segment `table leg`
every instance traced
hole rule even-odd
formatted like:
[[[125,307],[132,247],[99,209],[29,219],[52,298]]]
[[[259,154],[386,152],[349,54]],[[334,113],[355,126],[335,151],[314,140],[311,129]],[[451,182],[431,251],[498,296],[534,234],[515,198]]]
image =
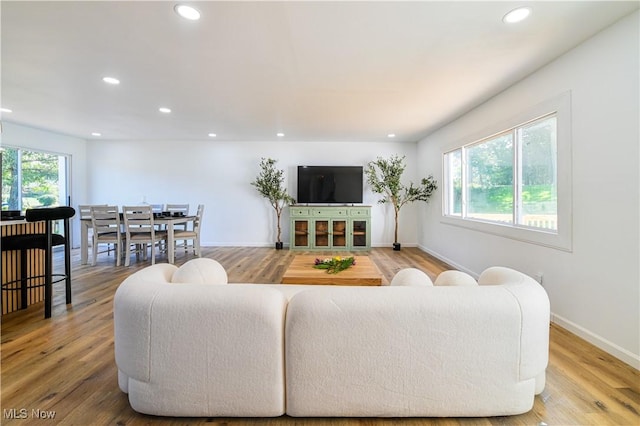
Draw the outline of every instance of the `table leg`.
[[[173,264],[175,255],[174,250],[174,225],[170,220],[167,226],[167,243],[168,263]]]
[[[81,224],[81,264],[85,266],[88,262],[88,249],[89,251],[88,242],[88,230],[90,226],[90,222],[82,219]]]

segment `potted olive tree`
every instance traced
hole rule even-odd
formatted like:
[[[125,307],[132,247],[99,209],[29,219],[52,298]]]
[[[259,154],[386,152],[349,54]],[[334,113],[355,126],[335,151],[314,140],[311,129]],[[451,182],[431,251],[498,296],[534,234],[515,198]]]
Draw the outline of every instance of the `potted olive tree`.
[[[369,162],[365,171],[367,179],[367,183],[371,186],[374,193],[382,194],[382,198],[377,201],[380,203],[392,203],[395,215],[395,225],[393,249],[400,250],[401,245],[398,241],[398,223],[400,210],[405,204],[416,201],[423,201],[427,202],[433,193],[437,188],[437,182],[431,174],[426,178],[421,179],[420,185],[415,186],[411,181],[407,187],[401,183],[401,177],[406,167],[404,162],[405,156],[400,157],[395,155],[388,159],[384,159],[379,157],[374,161]]]
[[[262,158],[260,164],[261,170],[255,181],[250,184],[255,186],[259,193],[268,200],[275,211],[277,222],[277,237],[275,245],[276,249],[282,249],[283,245],[281,238],[281,218],[282,212],[285,206],[295,203],[295,199],[289,195],[283,186],[284,178],[284,171],[276,168],[275,164],[277,160],[269,158]]]

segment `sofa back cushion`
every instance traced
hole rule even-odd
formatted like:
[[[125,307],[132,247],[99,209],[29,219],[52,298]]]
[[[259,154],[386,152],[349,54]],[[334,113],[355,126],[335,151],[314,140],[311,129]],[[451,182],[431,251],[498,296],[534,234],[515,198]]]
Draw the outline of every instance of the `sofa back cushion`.
[[[449,271],[444,271],[439,274],[434,284],[436,286],[477,286],[478,282],[470,275],[461,271],[453,270],[447,270]]]
[[[172,283],[212,284],[228,284],[228,278],[225,270],[220,263],[212,259],[206,258],[199,258],[190,260],[176,270],[171,279]]]
[[[404,268],[397,272],[392,279],[389,286],[433,286],[433,283],[429,276],[423,271],[416,268]]]
[[[284,340],[283,326],[287,300],[281,293],[267,286],[182,284],[178,285],[167,282],[144,280],[148,271],[140,275],[134,274],[122,283],[116,292],[114,300],[115,357],[122,389],[129,393],[129,400],[133,409],[142,413],[169,416],[222,417],[233,416],[279,416],[284,414]]]
[[[521,304],[544,307],[546,295],[530,293],[527,300],[521,300],[504,286],[422,287],[344,287],[311,289],[297,294],[289,302],[286,319],[285,342],[287,413],[293,416],[318,417],[327,416],[487,416],[522,413],[532,409],[536,377],[525,376],[520,369],[524,357],[530,366],[535,365],[538,373],[543,372],[547,361],[546,345],[526,345],[531,354],[523,354],[523,341],[531,337],[523,334],[523,312]],[[531,327],[543,334],[549,325],[537,320]]]

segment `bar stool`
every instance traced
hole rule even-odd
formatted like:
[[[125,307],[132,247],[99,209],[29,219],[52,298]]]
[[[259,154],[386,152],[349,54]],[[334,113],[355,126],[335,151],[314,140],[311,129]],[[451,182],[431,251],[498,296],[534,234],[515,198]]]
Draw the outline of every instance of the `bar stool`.
[[[45,233],[16,235],[2,237],[1,244],[2,251],[17,250],[21,251],[21,275],[19,279],[2,284],[2,291],[21,291],[21,309],[25,309],[27,305],[27,297],[28,289],[40,287],[44,287],[45,291],[45,318],[50,318],[52,309],[52,285],[65,279],[65,287],[66,303],[70,304],[72,300],[71,289],[71,271],[69,229],[69,219],[75,215],[75,208],[64,206],[59,207],[28,209],[25,214],[26,222],[45,222]],[[27,251],[36,249],[45,250],[45,264],[44,275],[27,276]],[[65,252],[65,269],[64,274],[53,274],[53,247],[63,245]],[[52,233],[53,221],[64,220],[64,236]],[[20,288],[7,288],[17,282],[21,282]],[[44,277],[44,284],[38,281]]]

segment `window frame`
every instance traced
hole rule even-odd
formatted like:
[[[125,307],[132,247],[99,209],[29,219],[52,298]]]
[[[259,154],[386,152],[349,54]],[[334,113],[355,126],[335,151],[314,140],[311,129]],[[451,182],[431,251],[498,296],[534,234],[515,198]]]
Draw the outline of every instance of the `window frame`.
[[[460,141],[442,146],[442,174],[444,186],[442,193],[442,212],[441,223],[465,228],[494,235],[571,252],[572,248],[572,167],[571,92],[565,92],[558,96],[532,107],[500,123],[495,124]],[[513,224],[482,220],[474,218],[463,217],[464,207],[459,214],[447,214],[451,199],[448,188],[450,175],[447,155],[460,149],[461,161],[463,161],[462,148],[472,146],[518,128],[552,115],[556,115],[557,159],[556,163],[557,181],[557,231],[516,224],[519,184],[514,180],[514,189]],[[517,168],[517,145],[514,140],[513,166],[515,176]],[[462,164],[462,193],[465,191],[467,168]]]

